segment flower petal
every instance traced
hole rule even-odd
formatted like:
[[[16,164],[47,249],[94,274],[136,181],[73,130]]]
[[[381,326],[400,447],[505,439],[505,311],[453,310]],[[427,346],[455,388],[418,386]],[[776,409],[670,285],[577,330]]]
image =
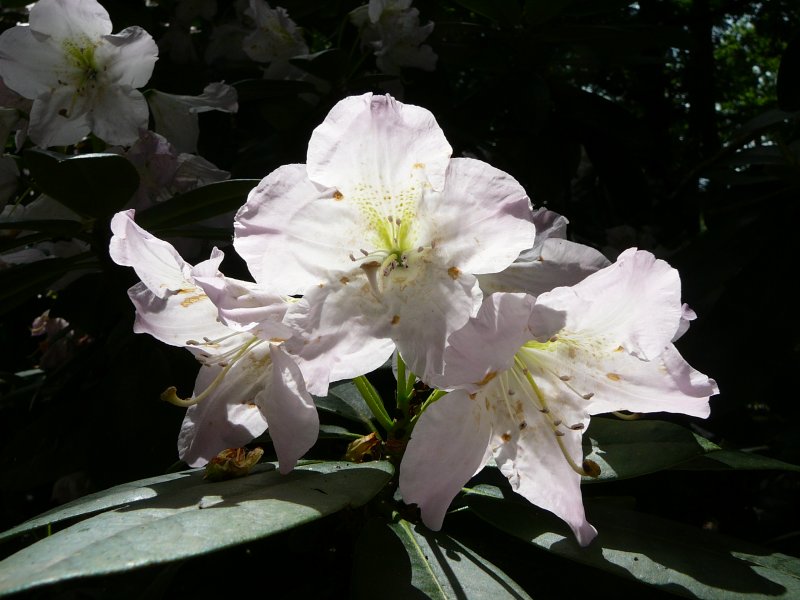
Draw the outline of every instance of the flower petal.
[[[287,311],[288,304],[281,296],[262,291],[255,284],[226,277],[219,270],[219,266],[224,258],[224,253],[215,247],[212,251],[211,258],[196,265],[191,272],[193,280],[199,285],[218,309],[220,321],[235,330],[246,331],[265,340],[276,338],[289,338],[292,334],[292,330],[281,322]]]
[[[162,299],[183,289],[190,289],[195,287],[188,278],[190,266],[184,261],[172,245],[157,238],[140,227],[133,221],[135,213],[133,209],[116,213],[111,222],[112,238],[110,242],[109,251],[111,258],[119,265],[133,267],[140,279],[153,294]]]
[[[492,407],[493,433],[491,445],[494,449],[495,460],[502,473],[509,479],[513,489],[534,504],[556,514],[571,527],[581,545],[586,545],[596,536],[596,530],[586,520],[580,488],[580,476],[570,465],[565,455],[565,451],[577,466],[583,462],[580,431],[569,429],[569,425],[588,424],[587,416],[552,403],[559,411],[559,418],[565,422],[559,429],[564,450],[560,447],[554,431],[552,414],[541,412],[533,402],[521,399],[532,392],[525,381],[509,376],[491,383],[475,400],[479,403],[485,399]]]
[[[216,340],[229,337],[236,332],[219,322],[217,308],[200,289],[191,287],[162,298],[158,297],[141,282],[129,288],[128,294],[136,310],[136,315],[133,330],[137,333],[147,333],[167,344],[181,347],[185,346],[197,352],[210,348],[218,348],[219,344],[209,345],[203,340]],[[249,334],[237,334],[243,336]]]
[[[609,265],[609,261],[599,251],[585,245],[554,237],[540,241],[540,233],[537,229],[537,243],[533,248],[523,252],[515,262],[499,273],[480,275],[479,280],[482,290],[487,294],[498,292],[522,292],[536,296],[561,286],[571,286],[581,281],[591,274]]]
[[[604,351],[609,352],[621,346],[628,352],[645,359],[658,356],[674,337],[679,327],[683,312],[680,297],[680,279],[677,271],[662,260],[658,260],[650,253],[632,248],[622,253],[614,264],[590,275],[571,288],[559,288],[539,296],[529,324],[534,335],[543,339],[555,334],[553,315],[559,313],[566,316],[564,321],[556,326],[568,332],[595,332],[599,342],[604,344]]]
[[[96,50],[96,61],[106,67],[104,74],[108,81],[117,85],[139,88],[147,84],[151,77],[158,54],[158,48],[152,37],[143,29],[137,26],[131,26],[115,34],[102,37],[107,43],[99,45]]]
[[[28,132],[29,136],[38,146],[45,147],[75,144],[91,132],[91,128],[89,99],[85,96],[76,94],[74,88],[61,86],[36,98],[33,103],[30,115],[30,122]]]
[[[345,98],[334,106],[325,119],[313,132],[308,147],[308,176],[315,182],[328,187],[338,187],[345,195],[355,191],[350,185],[366,184],[378,189],[400,190],[405,188],[414,171],[422,171],[435,191],[443,189],[445,173],[452,150],[436,120],[428,110],[417,106],[399,103],[389,96],[376,96],[367,94]]]
[[[513,177],[481,161],[465,158],[454,158],[449,163],[444,190],[439,194],[425,193],[421,199],[416,220],[422,225],[430,228],[427,235],[421,234],[421,239],[434,239],[452,264],[463,272],[476,274],[497,272],[511,264],[523,250],[534,244],[535,228],[532,222],[530,202],[524,190]]]
[[[95,103],[90,113],[91,130],[108,144],[131,145],[139,138],[140,129],[146,129],[149,115],[146,101],[139,91],[123,86],[109,86],[103,92],[100,100]]]
[[[291,471],[297,462],[316,442],[319,431],[319,420],[316,407],[307,390],[300,370],[293,360],[280,347],[273,344],[271,348],[271,356],[273,365],[272,382],[271,388],[258,396],[257,400],[269,423],[269,433],[274,444],[279,463],[280,472],[285,474]]]
[[[48,35],[60,40],[70,38],[85,38],[94,39],[112,32],[112,24],[107,11],[95,0],[38,0],[30,10],[29,23],[32,30]]]
[[[326,395],[329,382],[355,377],[373,371],[382,365],[391,355],[396,345],[389,337],[390,317],[386,317],[384,307],[353,277],[353,282],[343,278],[310,288],[299,302],[290,305],[285,322],[299,333],[285,344],[292,354],[296,355],[310,392],[319,396]]]
[[[268,393],[272,386],[273,372],[270,363],[270,349],[267,343],[252,348],[248,357],[235,363],[214,390],[204,399],[187,410],[178,439],[179,457],[192,467],[202,466],[224,449],[244,446],[267,429],[267,421],[257,403],[258,394]],[[195,396],[203,393],[220,373],[223,368],[218,366],[202,366],[195,384]]]
[[[476,317],[450,336],[444,355],[445,368],[442,376],[433,378],[431,383],[437,387],[460,387],[472,392],[476,390],[482,381],[510,368],[513,364],[513,357],[522,345],[530,339],[527,323],[534,301],[533,297],[521,294],[498,293],[485,298]]]
[[[471,400],[465,391],[460,390],[449,393],[428,407],[416,424],[400,465],[399,489],[406,504],[416,504],[420,509],[422,519],[426,526],[435,531],[440,529],[445,515],[452,500],[475,473],[484,467],[491,429],[488,416],[475,400]]]
[[[703,418],[709,415],[709,396],[717,393],[716,383],[691,368],[672,347],[665,348],[661,356],[649,361],[642,360],[626,352],[600,352],[590,344],[582,345],[563,338],[543,351],[524,349],[519,353],[526,357],[528,352],[534,352],[526,363],[547,401],[584,413],[593,414],[624,410],[636,412],[662,412],[680,413]]]
[[[28,26],[15,26],[3,32],[0,36],[0,74],[6,86],[26,98],[33,99],[47,93],[57,85],[58,70],[66,67],[62,51],[57,41],[50,39],[37,39]]]
[[[286,165],[277,169],[265,178],[251,191],[245,204],[237,213],[234,223],[234,247],[246,262],[251,273],[258,283],[267,289],[286,294],[301,294],[309,287],[327,279],[331,270],[349,270],[353,265],[350,255],[358,252],[363,245],[364,225],[358,208],[351,203],[338,201],[332,189],[321,189],[308,179],[304,165]]]

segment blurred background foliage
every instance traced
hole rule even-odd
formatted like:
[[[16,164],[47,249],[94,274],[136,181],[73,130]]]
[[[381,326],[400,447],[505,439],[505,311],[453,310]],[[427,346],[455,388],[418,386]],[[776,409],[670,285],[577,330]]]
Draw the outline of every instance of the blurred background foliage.
[[[599,248],[611,259],[628,246],[648,249],[680,270],[684,299],[700,316],[677,346],[695,368],[716,378],[722,394],[712,399],[712,418],[690,426],[718,444],[800,464],[800,408],[791,378],[800,371],[800,329],[794,289],[800,255],[800,119],[800,5],[794,0],[432,0],[415,2],[422,23],[436,23],[428,42],[439,57],[434,72],[405,68],[400,75],[382,74],[347,16],[360,2],[345,0],[284,0],[279,3],[303,29],[311,55],[291,63],[310,76],[304,80],[265,80],[255,62],[233,59],[205,60],[217,27],[234,18],[234,3],[219,0],[215,16],[177,22],[178,1],[106,1],[116,31],[133,24],[146,28],[160,44],[160,56],[148,87],[171,93],[199,94],[208,82],[225,81],[239,91],[238,113],[202,112],[198,153],[237,179],[259,179],[284,163],[304,162],[308,136],[339,98],[368,91],[385,92],[433,111],[458,156],[474,156],[510,173],[527,189],[535,206],[545,206],[569,218],[571,239]],[[136,281],[132,270],[114,266],[107,257],[109,212],[100,211],[78,235],[91,245],[91,253],[77,262],[64,258],[0,270],[0,405],[2,529],[83,493],[169,470],[176,459],[175,441],[183,410],[159,401],[159,394],[170,384],[189,391],[198,367],[188,353],[132,333],[133,311],[124,291]],[[753,541],[800,557],[799,474],[767,471],[665,471],[639,479],[586,488],[585,495],[619,495],[633,499],[639,509]],[[230,230],[183,238],[187,261],[198,261],[215,244],[229,252],[222,270],[246,279],[245,267],[232,256]],[[46,342],[31,335],[31,322],[44,311],[69,322],[69,327]],[[10,139],[5,151],[20,158],[19,197],[43,187],[25,153],[17,153]],[[1,28],[25,21],[23,2],[3,1]],[[165,35],[183,26],[191,43],[178,52]],[[316,452],[339,458],[343,447],[322,439]],[[0,252],[16,243],[0,236]],[[50,285],[70,273],[66,285]]]

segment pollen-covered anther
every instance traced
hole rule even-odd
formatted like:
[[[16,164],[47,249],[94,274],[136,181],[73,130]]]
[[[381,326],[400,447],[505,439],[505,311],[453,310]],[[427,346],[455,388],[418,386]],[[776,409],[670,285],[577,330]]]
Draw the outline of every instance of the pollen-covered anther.
[[[554,335],[550,337],[548,341],[552,343],[553,343],[557,342],[559,338],[558,337],[557,335]]]
[[[562,375],[558,378],[562,381],[566,382],[570,380],[572,378],[568,375]]]
[[[623,378],[621,376],[615,373],[607,373],[606,376],[609,380],[615,381],[619,381]]]
[[[588,393],[584,394],[583,393],[582,398],[585,400],[590,400],[594,395],[593,391]]]
[[[572,430],[579,431],[584,429],[585,425],[582,423],[577,423],[570,426],[568,427]]]
[[[519,428],[521,431],[527,428],[527,423],[524,421],[523,421],[519,423]]]
[[[550,409],[547,407],[543,407],[539,408],[539,410],[541,413],[546,414],[550,412]]]
[[[597,463],[589,459],[583,459],[582,466],[583,470],[587,476],[595,478],[599,477],[601,473],[601,469]]]
[[[460,269],[454,266],[451,266],[447,271],[449,276],[454,280],[458,279],[461,273]]]

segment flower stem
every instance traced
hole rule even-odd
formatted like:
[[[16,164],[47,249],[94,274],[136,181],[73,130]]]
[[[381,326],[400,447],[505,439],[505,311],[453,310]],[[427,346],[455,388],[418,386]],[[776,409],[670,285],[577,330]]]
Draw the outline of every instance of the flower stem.
[[[380,397],[376,389],[366,377],[362,375],[353,379],[354,384],[364,399],[373,414],[385,429],[390,430],[394,424],[386,410]]]

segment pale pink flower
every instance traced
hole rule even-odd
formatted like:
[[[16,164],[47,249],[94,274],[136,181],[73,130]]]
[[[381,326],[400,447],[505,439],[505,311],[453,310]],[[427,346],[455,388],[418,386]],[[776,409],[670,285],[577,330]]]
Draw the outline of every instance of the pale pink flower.
[[[95,0],[39,0],[30,10],[29,25],[11,27],[0,35],[0,75],[8,87],[33,101],[28,132],[31,139],[40,146],[66,145],[75,143],[91,132],[110,144],[130,144],[137,138],[139,128],[147,128],[148,115],[147,104],[137,88],[144,86],[150,78],[157,56],[157,47],[150,35],[139,27],[134,26],[112,35],[112,24],[106,10]]]
[[[439,530],[451,501],[466,483],[492,457],[517,493],[565,520],[583,546],[597,534],[585,518],[580,489],[581,475],[596,475],[597,465],[584,462],[580,440],[593,414],[624,410],[644,413],[663,411],[705,417],[709,415],[709,397],[719,392],[715,382],[692,368],[671,344],[688,313],[680,301],[680,281],[677,271],[648,252],[629,249],[613,264],[590,275],[572,287],[560,287],[536,297],[523,294],[495,293],[485,300],[477,317],[450,337],[443,376],[435,382],[441,387],[455,389],[433,404],[420,416],[400,466],[399,488],[406,502],[418,504],[425,524]]]

